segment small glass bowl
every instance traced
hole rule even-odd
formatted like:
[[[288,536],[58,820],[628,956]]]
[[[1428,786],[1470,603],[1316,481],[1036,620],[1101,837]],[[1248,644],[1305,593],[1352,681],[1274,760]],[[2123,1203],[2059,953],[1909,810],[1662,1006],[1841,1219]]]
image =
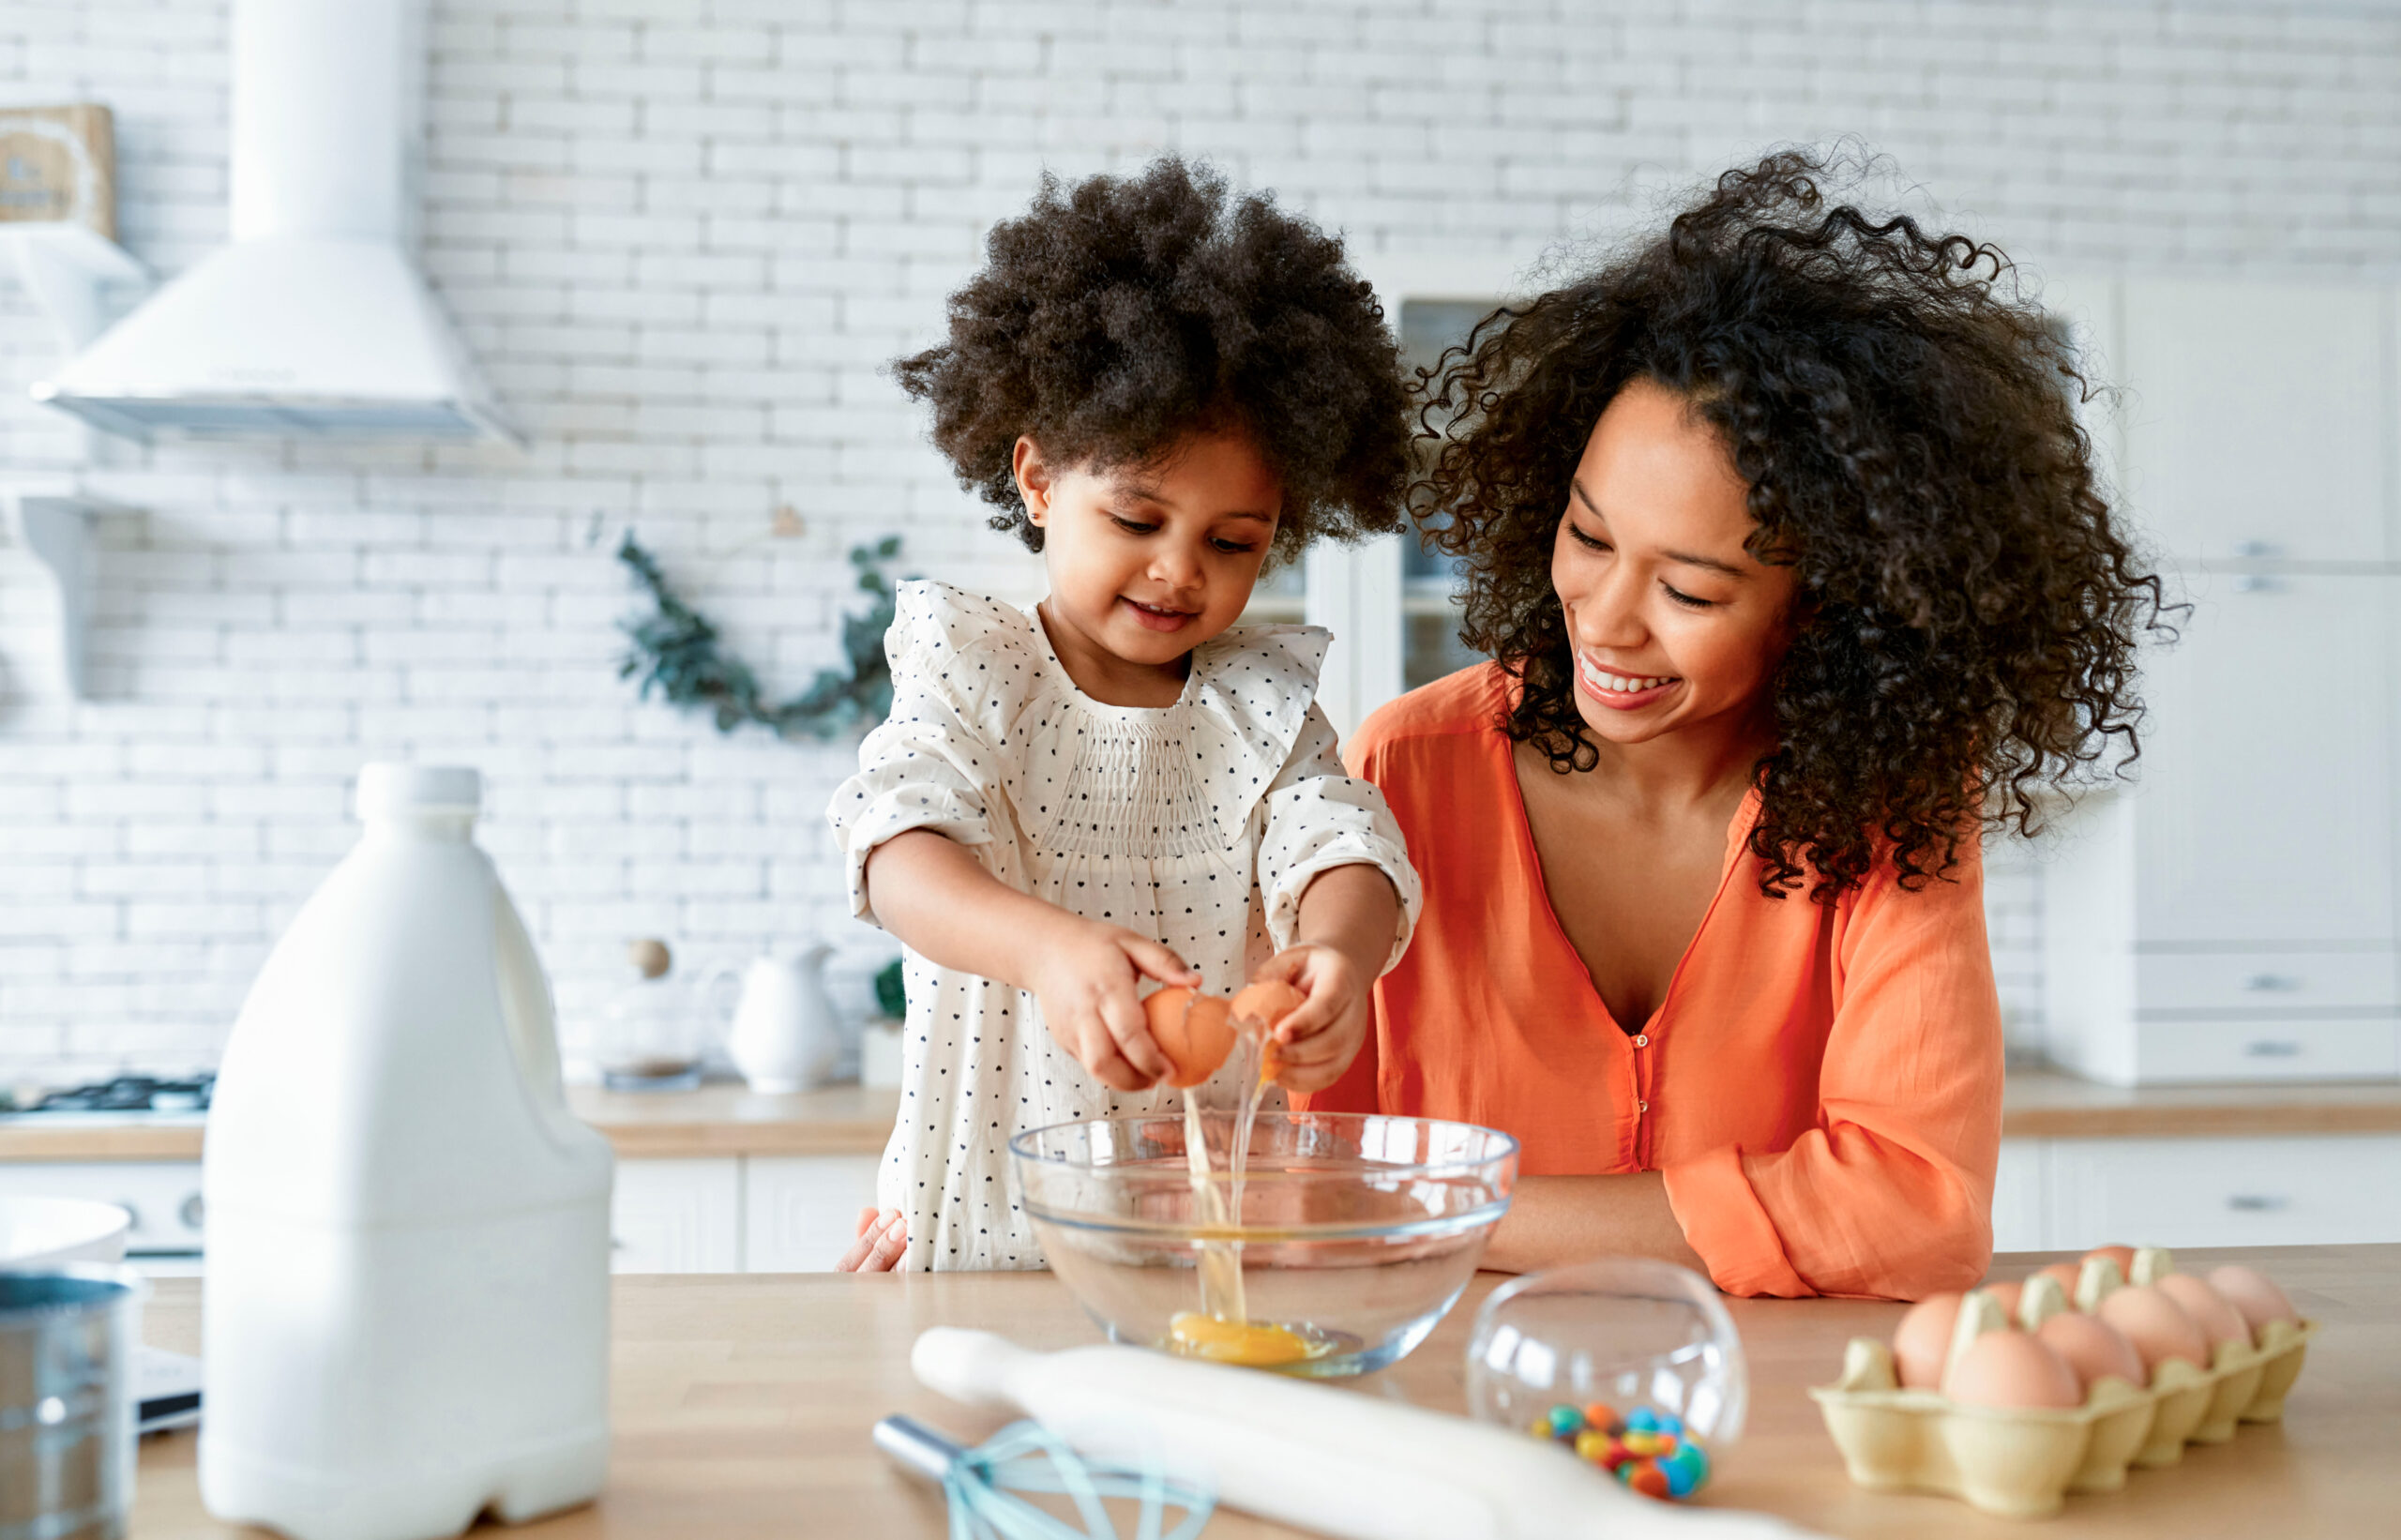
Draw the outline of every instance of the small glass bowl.
[[[1713,1285],[1696,1274],[1667,1262],[1631,1258],[1608,1260],[1524,1276],[1489,1294],[1478,1313],[1466,1362],[1469,1408],[1475,1418],[1521,1430],[1560,1405],[1608,1404],[1622,1416],[1640,1407],[1673,1415],[1714,1451],[1740,1439],[1747,1410],[1747,1369],[1738,1332]]]

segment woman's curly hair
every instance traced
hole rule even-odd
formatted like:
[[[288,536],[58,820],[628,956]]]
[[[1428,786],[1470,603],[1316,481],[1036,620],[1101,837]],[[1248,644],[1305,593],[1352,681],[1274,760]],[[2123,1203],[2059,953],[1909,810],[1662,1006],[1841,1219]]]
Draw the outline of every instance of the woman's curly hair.
[[[1056,461],[1110,468],[1150,464],[1194,430],[1246,430],[1281,482],[1284,502],[1274,551],[1289,559],[1318,536],[1350,537],[1401,529],[1409,465],[1408,392],[1397,346],[1371,287],[1347,265],[1341,243],[1260,196],[1233,197],[1215,172],[1164,157],[1135,176],[1095,176],[1065,189],[1046,174],[1030,211],[991,230],[986,267],[949,298],[947,340],[894,365],[903,389],[933,405],[933,439],[964,485],[1002,510],[989,522],[1040,551],[1043,536],[1022,508],[1011,466],[1015,441],[1028,434]]]
[[[1754,557],[1795,568],[1794,639],[1771,685],[1774,744],[1755,768],[1765,806],[1749,842],[1773,897],[1812,879],[1811,897],[1829,903],[1889,858],[1906,888],[1948,872],[1983,821],[2035,832],[2037,787],[2137,753],[2134,656],[2142,630],[2160,626],[2162,591],[2113,519],[2075,408],[2094,393],[2038,306],[2016,297],[2010,263],[1995,247],[1828,202],[1820,187],[1840,171],[1809,152],[1787,150],[1722,175],[1658,237],[1623,252],[1581,280],[1489,315],[1421,382],[1431,466],[1412,490],[1412,507],[1435,546],[1466,559],[1463,638],[1523,682],[1503,726],[1565,774],[1598,762],[1573,694],[1571,644],[1549,571],[1553,542],[1587,439],[1604,409],[1629,382],[1650,379],[1678,393],[1720,434],[1747,490]]]

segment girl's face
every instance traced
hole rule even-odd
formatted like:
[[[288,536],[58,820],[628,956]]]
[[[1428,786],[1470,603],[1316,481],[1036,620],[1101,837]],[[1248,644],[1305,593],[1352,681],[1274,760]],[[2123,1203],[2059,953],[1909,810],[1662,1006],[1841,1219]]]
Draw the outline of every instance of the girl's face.
[[[1235,623],[1250,597],[1281,514],[1278,480],[1246,434],[1192,434],[1150,465],[1103,470],[1050,464],[1031,438],[1019,437],[1013,459],[1019,487],[1032,521],[1042,529],[1050,593],[1043,607],[1064,661],[1075,666],[1079,650],[1095,651],[1099,668],[1119,664],[1179,673],[1185,654]]]
[[[1761,564],[1744,548],[1756,526],[1745,507],[1745,487],[1714,430],[1690,411],[1685,400],[1654,381],[1637,381],[1622,390],[1599,417],[1577,469],[1554,545],[1551,572],[1574,650],[1576,699],[1585,721],[1601,739],[1627,746],[1706,723],[1742,727],[1758,712],[1789,640],[1788,617],[1796,580],[1792,568]]]

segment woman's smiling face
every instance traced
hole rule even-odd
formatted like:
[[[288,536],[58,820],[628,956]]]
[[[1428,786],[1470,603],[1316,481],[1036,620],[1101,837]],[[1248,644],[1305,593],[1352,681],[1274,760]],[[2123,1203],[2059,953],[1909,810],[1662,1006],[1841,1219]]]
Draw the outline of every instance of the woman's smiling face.
[[[1551,572],[1574,651],[1576,700],[1584,721],[1604,741],[1629,746],[1705,723],[1737,725],[1757,715],[1789,641],[1794,571],[1757,560],[1744,546],[1756,528],[1745,506],[1746,490],[1716,431],[1678,395],[1654,381],[1637,380],[1622,390],[1600,415],[1578,466],[1553,546]]]

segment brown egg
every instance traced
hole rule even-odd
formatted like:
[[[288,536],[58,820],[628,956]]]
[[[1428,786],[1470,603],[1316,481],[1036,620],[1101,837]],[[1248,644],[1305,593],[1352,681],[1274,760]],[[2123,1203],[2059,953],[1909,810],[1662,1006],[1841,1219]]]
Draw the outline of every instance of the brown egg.
[[[2013,1324],[2016,1322],[2024,1288],[2022,1280],[1998,1283],[1988,1283],[1979,1286],[1986,1292],[1992,1295],[2001,1305],[2004,1315]]]
[[[1239,1022],[1255,1022],[1269,1032],[1306,1002],[1303,992],[1282,981],[1262,981],[1249,985],[1231,998],[1231,1010],[1233,1019]],[[1271,1034],[1262,1041],[1260,1073],[1262,1080],[1277,1080],[1282,1066],[1277,1044]]]
[[[2207,1368],[2211,1355],[2202,1331],[2174,1299],[2154,1287],[2130,1286],[2113,1291],[2101,1301],[2097,1315],[2124,1335],[2140,1356],[2147,1371],[2154,1376],[2163,1361],[2181,1359],[2197,1367]]]
[[[2135,1251],[2135,1247],[2120,1245],[2110,1245],[2094,1248],[2087,1252],[2082,1260],[2088,1261],[2095,1258],[2106,1257],[2116,1262],[2122,1279],[2129,1276]]]
[[[1182,1089],[1204,1083],[1225,1061],[1236,1040],[1228,1002],[1181,985],[1159,989],[1143,1002],[1151,1034],[1170,1065],[1170,1083]]]
[[[1985,1332],[1967,1349],[1941,1385],[1944,1396],[1961,1404],[2002,1408],[2073,1408],[2082,1404],[2083,1393],[2076,1373],[2062,1357],[2035,1336],[2011,1330]]]
[[[2297,1312],[2282,1290],[2263,1274],[2237,1263],[2215,1268],[2208,1276],[2208,1283],[2241,1313],[2256,1336],[2271,1321],[2297,1321]]]
[[[2062,1262],[2047,1265],[2038,1270],[2037,1276],[2050,1276],[2059,1283],[2065,1297],[2073,1305],[2081,1269],[2079,1263]]]
[[[2182,1306],[2199,1327],[2213,1351],[2218,1343],[2232,1342],[2247,1348],[2252,1344],[2249,1327],[2239,1311],[2203,1279],[2179,1272],[2163,1276],[2156,1287]]]
[[[1896,1328],[1892,1345],[1898,1377],[1903,1386],[1935,1388],[1941,1381],[1943,1365],[1964,1296],[1957,1292],[1941,1292],[1926,1296],[1906,1312]]]
[[[1272,980],[1253,983],[1233,995],[1231,1002],[1231,1017],[1238,1021],[1252,1021],[1272,1032],[1285,1018],[1305,1004],[1307,999],[1299,989],[1282,981]]]
[[[2101,1378],[2115,1376],[2137,1387],[2147,1384],[2147,1373],[2139,1354],[2122,1333],[2098,1317],[2071,1311],[2047,1318],[2034,1334],[2066,1361],[2087,1392]]]

